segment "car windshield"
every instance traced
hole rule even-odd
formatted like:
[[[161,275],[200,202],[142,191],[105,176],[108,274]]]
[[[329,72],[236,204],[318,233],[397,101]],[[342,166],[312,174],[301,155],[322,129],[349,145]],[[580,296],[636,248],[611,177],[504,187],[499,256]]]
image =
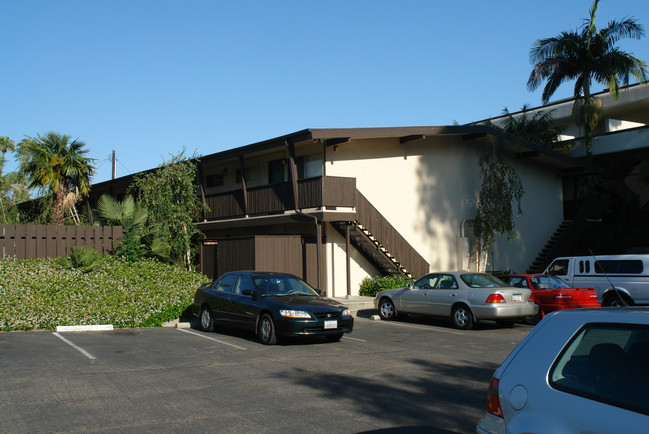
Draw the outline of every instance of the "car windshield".
[[[534,288],[535,289],[539,290],[554,289],[569,288],[570,286],[560,279],[554,276],[549,275],[547,276],[534,276],[530,277],[531,282]]]
[[[488,274],[478,273],[469,273],[460,275],[461,280],[470,287],[475,288],[495,288],[506,287],[509,286],[501,280],[495,277]]]
[[[318,295],[316,291],[310,287],[307,283],[295,277],[286,275],[255,275],[253,278],[255,285],[258,289],[261,296],[272,296],[293,295],[316,296]]]

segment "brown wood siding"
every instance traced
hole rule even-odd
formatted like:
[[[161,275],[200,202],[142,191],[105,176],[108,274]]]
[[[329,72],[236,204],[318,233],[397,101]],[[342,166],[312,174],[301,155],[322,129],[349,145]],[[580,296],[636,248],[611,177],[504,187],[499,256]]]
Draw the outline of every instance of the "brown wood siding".
[[[249,212],[251,215],[272,213],[293,209],[293,201],[290,187],[290,183],[283,183],[248,189],[248,198]]]
[[[122,238],[122,228],[118,226],[107,227],[91,226],[67,226],[45,225],[0,225],[0,247],[3,258],[30,259],[64,256],[68,254],[71,247],[93,247],[97,252],[102,254],[107,253],[115,247],[115,242]]]
[[[260,271],[272,271],[285,272],[293,274],[303,278],[303,260],[301,236],[297,235],[293,236],[255,236],[255,270]]]
[[[227,272],[241,270],[255,270],[254,238],[234,238],[230,239],[226,238],[218,240],[217,255],[217,267],[216,274],[221,275]]]
[[[239,190],[230,192],[207,195],[205,197],[206,204],[210,210],[205,213],[207,219],[213,218],[236,217],[244,215],[244,204],[242,191]]]

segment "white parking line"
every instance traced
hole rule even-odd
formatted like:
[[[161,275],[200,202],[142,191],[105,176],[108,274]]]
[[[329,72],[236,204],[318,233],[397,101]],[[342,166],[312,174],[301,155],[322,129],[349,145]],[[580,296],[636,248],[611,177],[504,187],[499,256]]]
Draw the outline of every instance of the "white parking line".
[[[176,330],[183,332],[207,339],[226,345],[239,349],[244,350],[246,350],[246,348],[242,347],[217,339],[201,334],[184,329],[178,329]]]
[[[432,331],[446,333],[463,336],[465,334],[461,332],[449,330],[432,326],[427,326],[411,324],[402,323],[390,321],[381,321],[376,323],[382,324],[396,326],[406,327]]]
[[[363,342],[367,342],[367,340],[356,338],[344,336],[343,339],[355,340],[356,341]]]
[[[58,333],[54,331],[53,335],[60,339],[67,344],[73,348],[80,352],[87,357],[92,360],[93,360],[97,359],[91,354],[67,339]]]

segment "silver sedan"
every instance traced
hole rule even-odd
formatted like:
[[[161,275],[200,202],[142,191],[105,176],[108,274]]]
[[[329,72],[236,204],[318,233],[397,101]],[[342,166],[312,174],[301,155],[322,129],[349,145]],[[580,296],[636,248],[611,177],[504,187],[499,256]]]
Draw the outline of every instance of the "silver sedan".
[[[431,273],[410,284],[406,288],[381,291],[376,296],[374,303],[382,319],[387,320],[395,319],[399,314],[416,314],[451,318],[455,327],[462,329],[471,329],[478,320],[492,320],[502,324],[512,324],[516,321],[537,313],[538,307],[533,301],[531,290],[523,288],[513,288],[489,274],[466,272],[460,272],[447,272]]]

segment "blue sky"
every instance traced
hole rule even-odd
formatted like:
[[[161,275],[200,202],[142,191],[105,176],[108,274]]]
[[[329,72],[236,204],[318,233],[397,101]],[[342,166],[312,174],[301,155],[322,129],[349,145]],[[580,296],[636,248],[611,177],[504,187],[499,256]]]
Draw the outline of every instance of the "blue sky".
[[[255,1],[183,0],[23,0],[1,2],[0,13],[3,22],[0,49],[3,64],[1,85],[0,134],[16,141],[52,130],[84,141],[98,168],[93,183],[111,179],[111,166],[107,159],[114,149],[117,156],[117,177],[154,167],[186,148],[187,154],[205,155],[309,128],[372,127],[439,125],[476,121],[500,114],[505,107],[512,111],[541,104],[540,90],[531,94],[525,86],[530,71],[529,50],[535,40],[577,28],[587,16],[591,0],[498,1],[373,1],[335,0]],[[649,31],[649,3],[645,0],[601,0],[597,25],[603,28],[610,20],[633,16]],[[619,47],[649,62],[649,37],[639,40],[621,40]],[[572,84],[561,86],[553,100],[571,96]]]

